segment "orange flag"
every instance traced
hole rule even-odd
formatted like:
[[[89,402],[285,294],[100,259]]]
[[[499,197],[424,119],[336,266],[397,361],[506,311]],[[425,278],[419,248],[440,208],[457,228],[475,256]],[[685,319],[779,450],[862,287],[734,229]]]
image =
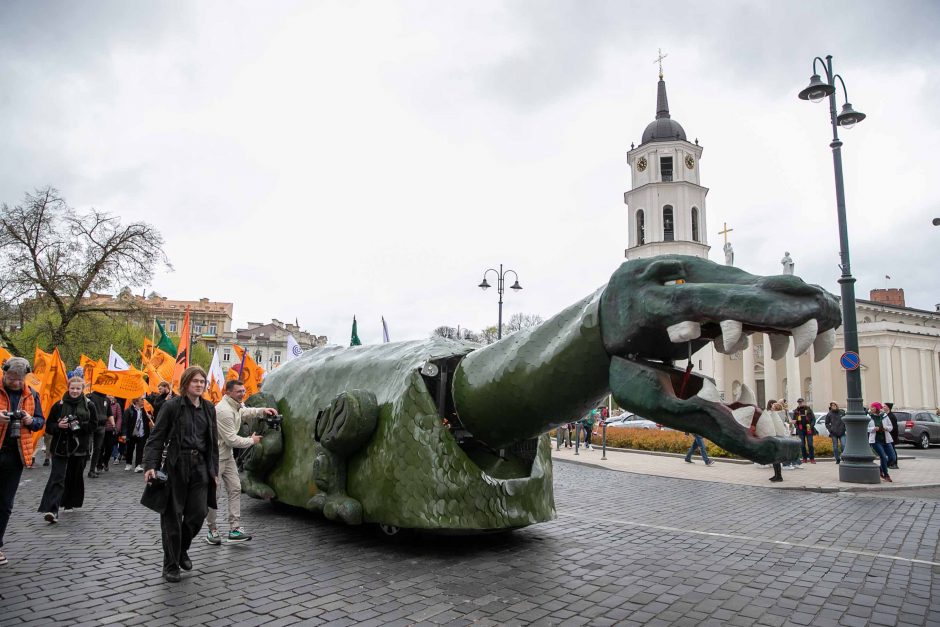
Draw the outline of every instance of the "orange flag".
[[[146,392],[146,385],[143,379],[143,373],[138,370],[114,371],[105,369],[96,371],[92,384],[92,391],[125,399],[142,397]]]
[[[256,394],[260,389],[265,370],[259,366],[247,351],[237,344],[233,344],[233,348],[238,358],[240,363],[232,366],[226,374],[226,380],[239,379],[245,384],[247,396]]]
[[[42,367],[42,373],[32,373],[42,382],[38,390],[43,415],[47,417],[53,405],[65,394],[68,384],[67,372],[59,354],[58,347],[50,354],[42,352],[37,347],[36,352],[37,359],[33,363],[40,363]],[[34,446],[44,434],[45,428],[33,433]]]
[[[180,379],[184,370],[189,367],[190,363],[189,347],[190,341],[190,314],[188,306],[184,315],[183,326],[180,337],[172,381],[172,389],[178,394],[180,393],[179,388]]]
[[[12,357],[12,355],[9,351],[2,347],[0,347],[0,364],[1,364],[11,357]]]

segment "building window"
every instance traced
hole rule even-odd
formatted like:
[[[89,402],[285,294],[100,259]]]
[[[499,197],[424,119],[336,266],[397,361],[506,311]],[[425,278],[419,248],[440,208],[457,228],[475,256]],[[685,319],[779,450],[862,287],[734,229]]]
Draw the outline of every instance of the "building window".
[[[700,242],[699,223],[699,212],[696,207],[692,207],[691,212],[691,220],[692,240],[696,242]]]
[[[645,244],[645,219],[644,212],[642,209],[637,211],[636,216],[637,244],[637,245],[641,245]]]
[[[227,349],[223,349],[222,358],[223,362],[229,362],[231,358],[231,356],[230,349],[226,348]]]
[[[193,327],[193,332],[196,334],[201,334],[202,332],[202,325],[200,324],[194,324]]]
[[[281,361],[281,352],[276,350],[273,355],[273,363],[278,365]]]
[[[170,321],[169,320],[168,328],[167,326],[169,332],[174,332],[174,334],[177,330],[177,322],[174,320]]]
[[[674,232],[673,209],[672,205],[665,205],[663,209],[663,241],[674,241]]]
[[[259,364],[262,362],[262,354],[260,350],[260,349],[255,351],[255,362]]]
[[[665,182],[671,182],[673,179],[673,160],[671,156],[660,158],[660,166],[661,180]]]
[[[217,325],[215,324],[210,324],[208,328],[208,334],[214,337],[217,333]]]

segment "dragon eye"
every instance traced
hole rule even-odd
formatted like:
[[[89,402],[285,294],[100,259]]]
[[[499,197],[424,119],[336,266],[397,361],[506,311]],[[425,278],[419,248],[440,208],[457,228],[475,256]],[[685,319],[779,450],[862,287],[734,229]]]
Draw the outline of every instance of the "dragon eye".
[[[664,285],[679,285],[684,284],[686,283],[685,279],[684,279],[678,278],[680,279],[675,279],[666,281],[665,280]]]

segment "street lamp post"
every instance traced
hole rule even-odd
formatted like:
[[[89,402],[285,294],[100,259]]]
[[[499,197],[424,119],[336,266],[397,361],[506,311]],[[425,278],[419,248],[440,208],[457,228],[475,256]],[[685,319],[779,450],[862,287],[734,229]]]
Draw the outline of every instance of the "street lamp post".
[[[501,263],[498,271],[492,268],[485,271],[483,281],[477,286],[486,291],[490,286],[486,279],[488,273],[493,272],[497,274],[497,288],[499,296],[498,307],[498,339],[502,338],[502,314],[503,298],[505,277],[507,273],[512,273],[515,278],[514,284],[509,288],[516,291],[523,289],[519,283],[517,273],[513,270],[509,269],[503,270],[503,266]]]
[[[841,152],[842,143],[838,135],[839,126],[849,129],[866,118],[865,114],[855,111],[848,100],[845,84],[841,76],[833,72],[832,56],[828,55],[825,60],[815,57],[813,63],[813,73],[809,85],[798,94],[799,99],[817,102],[828,96],[833,137],[830,145],[833,156],[840,246],[841,274],[840,279],[844,342],[846,351],[859,353],[854,283],[855,279],[851,273]],[[847,413],[843,420],[846,426],[846,444],[839,470],[839,480],[845,482],[875,484],[880,483],[878,467],[873,464],[874,458],[868,442],[867,427],[869,419],[863,408],[860,369],[846,370],[847,402]],[[842,86],[845,102],[841,113],[836,114],[836,78]],[[816,72],[817,62],[822,66],[827,78],[824,83]]]

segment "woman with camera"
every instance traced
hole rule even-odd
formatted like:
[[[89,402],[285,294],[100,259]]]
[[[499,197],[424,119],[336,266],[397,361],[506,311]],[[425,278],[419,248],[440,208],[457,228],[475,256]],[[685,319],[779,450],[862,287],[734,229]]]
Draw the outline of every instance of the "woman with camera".
[[[84,499],[83,469],[91,448],[91,440],[97,427],[97,409],[84,394],[84,379],[74,376],[69,380],[66,394],[52,406],[45,428],[52,436],[52,460],[50,474],[38,510],[47,522],[54,524],[57,520],[60,505],[67,511],[81,507]]]

